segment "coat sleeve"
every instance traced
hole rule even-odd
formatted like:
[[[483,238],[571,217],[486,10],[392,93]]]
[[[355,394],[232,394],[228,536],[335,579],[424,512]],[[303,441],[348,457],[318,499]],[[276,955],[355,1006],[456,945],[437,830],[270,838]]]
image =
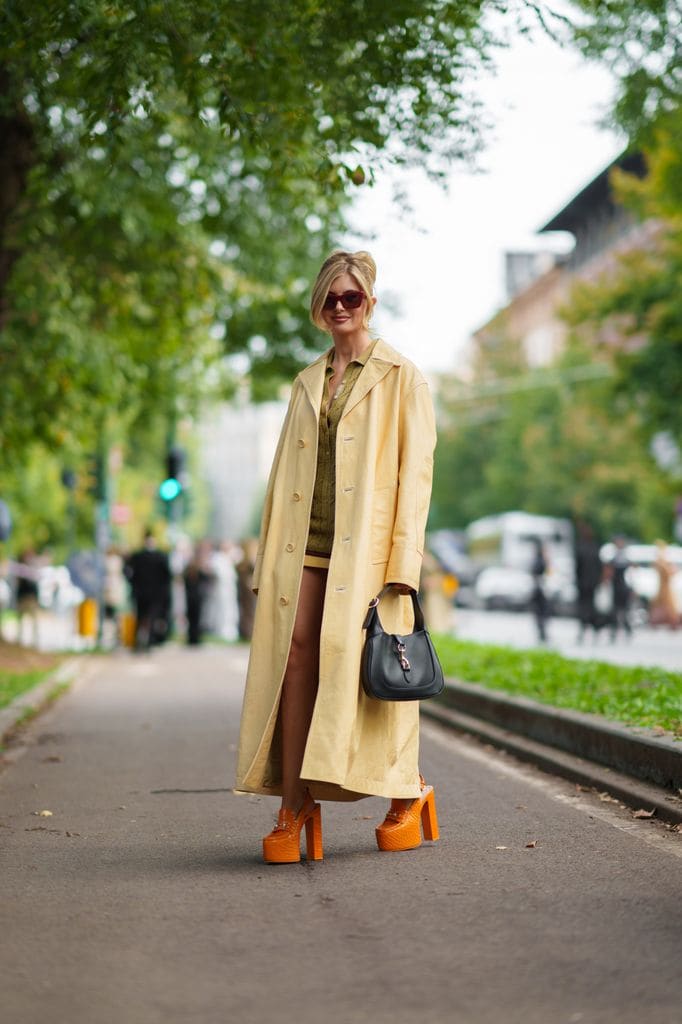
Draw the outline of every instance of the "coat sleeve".
[[[264,551],[268,533],[272,511],[274,486],[282,450],[285,442],[292,413],[296,388],[295,384],[280,434],[271,469],[265,494],[258,548],[254,566],[251,588],[253,592],[258,593]]]
[[[397,505],[392,537],[392,545],[385,578],[385,583],[402,583],[418,590],[424,544],[424,538],[431,496],[434,451],[436,442],[435,416],[428,385],[423,380],[411,389],[401,406],[400,417],[399,462]]]

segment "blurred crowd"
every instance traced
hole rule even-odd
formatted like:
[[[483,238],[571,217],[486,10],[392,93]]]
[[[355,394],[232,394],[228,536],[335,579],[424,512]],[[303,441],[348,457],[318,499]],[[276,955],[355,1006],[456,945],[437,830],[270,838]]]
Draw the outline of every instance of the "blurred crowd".
[[[0,637],[9,637],[23,645],[41,646],[41,631],[50,616],[73,621],[76,632],[108,647],[121,644],[143,652],[173,637],[183,639],[194,647],[206,637],[226,642],[251,639],[255,602],[251,584],[257,544],[252,538],[239,542],[202,540],[195,543],[182,536],[170,551],[158,544],[153,530],[146,529],[140,547],[130,552],[113,545],[104,553],[79,552],[65,565],[54,565],[50,551],[25,550],[16,558],[0,562]]]
[[[158,544],[153,530],[146,529],[139,547],[129,552],[113,545],[103,554],[79,551],[66,565],[54,565],[50,551],[24,550],[18,558],[0,562],[0,633],[28,646],[41,646],[41,621],[50,612],[76,623],[77,633],[107,647],[124,645],[143,652],[174,637],[196,647],[206,637],[225,642],[251,639],[255,607],[251,584],[258,542],[252,538],[237,542],[202,540],[194,542],[182,535],[170,551]],[[682,626],[682,549],[658,540],[644,568],[638,547],[619,535],[606,545],[600,544],[588,522],[577,523],[574,547],[574,596],[568,608],[557,603],[553,587],[552,549],[539,537],[530,538],[527,572],[531,584],[524,604],[534,615],[539,643],[548,641],[551,616],[572,614],[577,621],[576,642],[605,633],[612,641],[633,636],[633,628],[644,625],[676,629]],[[454,605],[470,605],[465,576],[431,549],[424,554],[422,592],[427,620],[433,632],[450,632],[455,625]]]

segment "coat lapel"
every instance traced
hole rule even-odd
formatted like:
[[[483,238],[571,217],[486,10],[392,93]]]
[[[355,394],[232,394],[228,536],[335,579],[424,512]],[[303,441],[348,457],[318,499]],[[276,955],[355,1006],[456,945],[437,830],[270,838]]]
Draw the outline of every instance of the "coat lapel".
[[[379,338],[369,360],[359,377],[346,403],[341,419],[345,418],[353,408],[358,405],[381,379],[395,366],[400,364],[400,356]]]
[[[314,362],[299,373],[298,378],[302,385],[311,404],[316,417],[319,416],[319,412],[321,404],[322,394],[325,378],[325,372],[327,356],[327,351]]]

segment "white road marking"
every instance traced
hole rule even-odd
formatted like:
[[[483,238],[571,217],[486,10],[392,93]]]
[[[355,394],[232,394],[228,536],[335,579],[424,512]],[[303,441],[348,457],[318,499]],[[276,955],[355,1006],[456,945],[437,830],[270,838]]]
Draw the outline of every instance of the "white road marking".
[[[550,798],[592,818],[596,818],[660,851],[682,859],[682,834],[664,831],[660,821],[623,818],[623,809],[617,811],[606,803],[601,802],[596,794],[588,796],[566,792],[571,783],[566,780],[557,779],[517,762],[508,760],[509,755],[503,756],[494,750],[484,749],[471,740],[464,740],[448,729],[433,722],[421,720],[421,728],[423,736],[443,747],[482,766],[490,771],[521,782],[541,791]]]

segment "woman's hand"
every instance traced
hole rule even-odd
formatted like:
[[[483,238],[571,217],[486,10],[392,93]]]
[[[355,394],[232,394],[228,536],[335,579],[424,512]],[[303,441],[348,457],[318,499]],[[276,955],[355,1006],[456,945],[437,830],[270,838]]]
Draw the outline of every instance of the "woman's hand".
[[[413,592],[413,588],[406,584],[400,583],[389,583],[388,586],[395,590],[402,595],[411,595]]]

